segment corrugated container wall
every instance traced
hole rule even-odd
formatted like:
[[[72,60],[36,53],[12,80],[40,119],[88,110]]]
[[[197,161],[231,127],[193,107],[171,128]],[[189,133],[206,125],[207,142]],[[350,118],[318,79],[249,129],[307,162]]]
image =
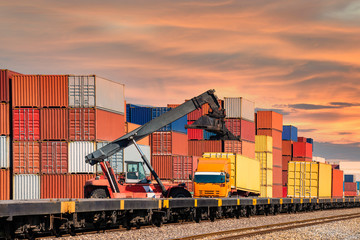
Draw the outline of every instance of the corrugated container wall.
[[[173,179],[173,175],[174,169],[173,171],[174,166],[173,161],[173,156],[171,155],[155,155],[157,156],[152,156],[152,165],[154,169],[158,175],[160,179],[164,179],[171,180]]]
[[[187,116],[184,116],[180,118],[169,124],[164,127],[161,128],[157,131],[175,131],[183,133],[187,133],[187,129],[186,131],[185,126],[187,123]],[[171,108],[163,107],[153,107],[152,110],[152,119],[154,119],[171,110]]]
[[[126,107],[126,116],[127,122],[143,125],[148,122],[152,119],[152,108],[150,107],[134,105],[135,104],[127,104]]]
[[[78,108],[74,109],[70,109],[69,112],[69,139],[73,141],[94,141],[96,138],[96,122],[95,109],[85,108]]]
[[[273,148],[273,165],[276,166],[282,167],[282,150],[280,149]]]
[[[0,135],[9,135],[10,133],[10,105],[5,103],[0,103]]]
[[[226,117],[229,118],[241,118],[254,122],[254,115],[255,103],[241,97],[229,98],[225,97],[224,100],[224,106],[226,113]]]
[[[39,76],[37,75],[14,75],[12,78],[12,107],[40,107],[40,83]]]
[[[142,162],[144,162],[143,161],[140,154],[134,145],[130,145],[123,150],[123,157],[125,162],[127,161]],[[150,163],[152,163],[152,159],[151,150],[150,146],[144,145],[139,145],[140,150],[141,150],[146,157]],[[144,167],[146,175],[150,175],[150,171],[146,165],[144,163]]]
[[[282,155],[286,156],[290,156],[291,158],[292,154],[292,146],[293,142],[288,140],[283,140],[282,143]]]
[[[99,108],[117,113],[124,114],[125,112],[124,106],[125,96],[124,84],[122,84],[106,79],[96,76],[95,82],[96,86],[95,88],[96,96],[96,107]]]
[[[35,174],[21,174],[17,175],[13,175],[13,199],[16,200],[35,199],[39,199],[40,197],[40,176]]]
[[[258,129],[257,131],[257,135],[262,135],[271,136],[273,141],[272,146],[273,144],[273,148],[276,148],[281,149],[282,147],[282,132],[278,131],[279,130],[267,129]]]
[[[346,174],[344,176],[344,182],[354,182],[354,175]]]
[[[182,133],[176,132],[154,132],[151,136],[151,150],[153,155],[169,155],[173,154],[182,155],[188,155],[188,150],[187,141],[188,143],[187,135]]]
[[[20,74],[6,69],[2,69],[4,70],[0,70],[0,102],[9,102],[10,100],[10,77],[11,79],[13,75]]]
[[[6,136],[0,136],[0,168],[9,168],[10,166],[9,162],[10,156],[10,137]]]
[[[13,139],[15,140],[30,141],[39,140],[40,138],[40,113],[39,109],[29,108],[22,108],[20,109],[14,109],[13,112]]]
[[[173,177],[174,179],[183,180],[187,180],[189,179],[189,175],[193,175],[193,157],[191,156],[183,156],[175,155],[177,156],[173,156]]]
[[[343,171],[335,169],[332,169],[332,197],[334,198],[339,197],[343,197]]]
[[[120,151],[105,160],[110,162],[110,165],[115,173],[119,173],[123,172],[124,159],[123,158],[124,150],[122,150]],[[97,145],[97,149],[99,149],[104,146],[108,144],[110,142],[99,142],[95,145]],[[101,164],[97,164],[97,172],[101,172],[102,171],[100,165]]]
[[[69,76],[69,107],[78,108],[88,108],[95,107],[95,76]]]
[[[40,110],[40,125],[41,139],[44,140],[68,140],[68,110],[63,108],[44,108]]]
[[[41,173],[48,174],[56,174],[67,173],[68,171],[68,144],[67,142],[55,141],[45,141],[47,142],[42,142],[40,143],[41,151]]]
[[[295,142],[297,141],[298,129],[296,127],[289,125],[285,125],[283,126],[282,139],[284,140],[295,141]]]
[[[191,141],[193,140],[189,141],[188,140],[189,151],[189,155],[192,156],[202,156],[204,152],[222,152],[223,150],[223,144],[221,140],[201,140],[195,141],[197,140]]]
[[[203,138],[203,131],[205,130],[199,129],[187,129],[188,139],[191,140],[202,140]],[[190,125],[196,121],[188,121],[188,123],[186,124]]]
[[[40,171],[40,146],[39,142],[36,142],[32,141],[26,142],[20,141],[22,142],[13,142],[13,173],[18,174],[30,174],[39,173]]]
[[[228,129],[236,136],[240,136],[240,139],[253,142],[255,141],[255,123],[241,119],[225,119],[225,124],[227,129]]]
[[[41,75],[40,78],[40,93],[41,107],[68,107],[68,76],[64,75]]]
[[[111,112],[102,110],[96,109],[96,138],[97,140],[108,141],[112,141],[124,135],[125,133],[125,116],[121,114]]]
[[[344,192],[347,191],[357,192],[356,191],[356,182],[344,182]]]
[[[125,134],[126,134],[140,127],[141,125],[136,124],[128,122],[126,122],[125,125]],[[138,144],[141,145],[150,145],[150,137],[148,136],[142,139],[137,141]]]
[[[293,145],[293,157],[303,157],[310,158],[312,161],[312,144],[304,142],[294,142]]]
[[[241,155],[237,155],[236,158],[236,188],[244,191],[248,191],[256,193],[260,193],[260,163],[258,160],[246,157]]]
[[[71,173],[94,173],[94,167],[89,164],[85,162],[85,156],[95,151],[95,143],[93,142],[70,142],[69,145],[68,149],[69,153],[69,160],[68,171]]]
[[[283,128],[283,115],[273,111],[258,111],[257,114],[257,129],[274,129],[279,131],[282,132]],[[281,135],[281,141],[282,139],[282,133]],[[263,134],[259,134],[257,135],[261,135]]]
[[[272,146],[273,141],[271,136],[261,135],[256,135],[255,138],[255,152],[272,152],[273,148],[273,144]]]
[[[0,181],[1,185],[0,190],[0,200],[9,200],[10,198],[10,170],[6,169],[0,169]]]

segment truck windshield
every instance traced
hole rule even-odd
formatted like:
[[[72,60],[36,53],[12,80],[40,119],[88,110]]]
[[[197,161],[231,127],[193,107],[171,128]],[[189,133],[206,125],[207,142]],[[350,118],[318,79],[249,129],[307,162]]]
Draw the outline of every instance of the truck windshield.
[[[199,183],[224,183],[225,181],[225,173],[219,172],[196,172],[194,178],[194,182]]]

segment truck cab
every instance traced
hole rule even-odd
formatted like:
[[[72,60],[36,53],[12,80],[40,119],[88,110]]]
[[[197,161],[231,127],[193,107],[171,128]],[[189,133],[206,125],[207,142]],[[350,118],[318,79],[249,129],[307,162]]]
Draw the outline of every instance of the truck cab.
[[[198,166],[195,172],[193,181],[194,183],[194,197],[227,197],[231,196],[231,187],[230,178],[231,168],[229,159],[225,159],[219,158],[218,159],[200,158],[198,161]]]

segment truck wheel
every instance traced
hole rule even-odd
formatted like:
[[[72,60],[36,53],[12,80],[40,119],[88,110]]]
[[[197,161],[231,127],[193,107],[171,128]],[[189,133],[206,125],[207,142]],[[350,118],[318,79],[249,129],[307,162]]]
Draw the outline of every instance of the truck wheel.
[[[170,194],[170,197],[175,198],[190,198],[191,196],[190,192],[185,189],[181,188],[176,188],[172,190]]]
[[[108,197],[106,192],[105,189],[99,189],[101,188],[93,190],[90,194],[90,198],[106,198]]]

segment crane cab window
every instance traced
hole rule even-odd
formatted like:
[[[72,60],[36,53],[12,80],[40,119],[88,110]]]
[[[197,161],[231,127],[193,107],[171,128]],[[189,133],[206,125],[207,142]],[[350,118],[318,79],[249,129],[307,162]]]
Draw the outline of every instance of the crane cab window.
[[[138,162],[130,162],[128,163],[127,164],[127,179],[130,180],[141,180],[146,178],[144,168],[142,163]]]

